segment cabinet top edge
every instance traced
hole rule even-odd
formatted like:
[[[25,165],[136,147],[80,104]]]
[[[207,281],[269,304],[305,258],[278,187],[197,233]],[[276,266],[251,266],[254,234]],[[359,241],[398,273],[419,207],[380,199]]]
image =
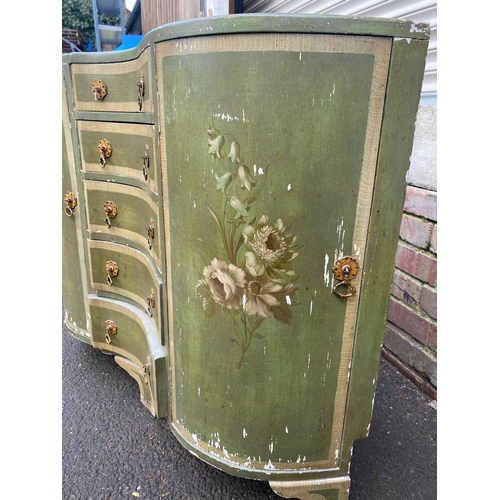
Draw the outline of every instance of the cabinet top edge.
[[[146,34],[138,46],[127,50],[103,52],[63,54],[63,63],[83,63],[118,62],[132,59],[138,57],[147,47],[159,42],[181,38],[227,34],[264,33],[300,33],[380,36],[398,38],[428,40],[430,36],[430,24],[402,19],[393,19],[370,17],[307,14],[279,14],[259,13],[257,14],[239,14],[191,19],[178,21],[158,27]]]

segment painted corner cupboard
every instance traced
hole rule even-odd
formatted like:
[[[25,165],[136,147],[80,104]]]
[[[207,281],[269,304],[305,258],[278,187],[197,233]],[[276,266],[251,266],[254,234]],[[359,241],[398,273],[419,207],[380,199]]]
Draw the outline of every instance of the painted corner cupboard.
[[[147,34],[137,48],[122,52],[63,55],[62,90],[62,165],[63,299],[68,333],[110,355],[138,382],[142,403],[157,417],[166,418],[179,441],[199,458],[231,474],[264,480],[281,496],[304,499],[347,499],[353,441],[368,435],[395,255],[429,33],[428,25],[404,20],[263,14],[205,18],[169,24]]]

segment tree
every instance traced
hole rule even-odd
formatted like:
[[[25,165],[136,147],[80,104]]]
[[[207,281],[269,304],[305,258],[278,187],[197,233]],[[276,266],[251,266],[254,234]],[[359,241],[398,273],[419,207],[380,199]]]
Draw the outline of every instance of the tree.
[[[85,46],[84,50],[88,50],[88,40],[93,39],[93,46],[95,51],[95,33],[93,13],[92,0],[62,0],[62,29],[78,29],[83,36],[85,42]],[[120,24],[119,16],[102,15],[102,20],[105,24],[116,25]]]
[[[89,38],[95,40],[95,34],[92,4],[92,0],[62,0],[62,29],[78,29],[83,36],[85,43],[85,51],[87,48]]]

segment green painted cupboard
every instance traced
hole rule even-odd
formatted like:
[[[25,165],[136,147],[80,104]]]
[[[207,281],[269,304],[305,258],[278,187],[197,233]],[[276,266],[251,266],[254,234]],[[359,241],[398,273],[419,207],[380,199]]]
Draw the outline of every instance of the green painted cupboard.
[[[63,55],[62,102],[62,166],[63,296],[66,328],[71,335],[110,355],[138,382],[141,400],[154,416],[168,419],[172,432],[193,455],[231,474],[267,481],[284,498],[347,500],[353,441],[368,435],[397,242],[429,34],[429,25],[402,20],[261,14],[196,19],[165,25],[147,34],[138,47],[127,51]]]

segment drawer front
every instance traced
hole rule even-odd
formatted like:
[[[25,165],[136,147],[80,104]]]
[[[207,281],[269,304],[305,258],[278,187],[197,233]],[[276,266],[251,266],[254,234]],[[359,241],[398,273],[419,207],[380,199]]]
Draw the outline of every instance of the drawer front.
[[[135,378],[139,385],[143,402],[153,413],[161,417],[166,415],[166,356],[165,351],[156,338],[155,328],[149,317],[133,306],[108,299],[101,299],[96,297],[89,300],[92,325],[92,345],[103,351],[120,357],[119,364],[129,372]]]
[[[72,64],[72,78],[74,91],[75,107],[76,111],[136,112],[151,112],[153,108],[152,99],[152,89],[153,81],[150,57],[150,50],[148,47],[139,58],[129,61],[110,64]],[[105,95],[100,99],[95,97],[93,90],[95,89],[94,82],[102,88],[105,88]],[[142,105],[139,107],[139,85],[141,78],[141,72],[144,78]]]
[[[99,241],[88,241],[89,248],[92,288],[97,291],[124,297],[136,303],[140,308],[151,316],[157,330],[159,340],[164,343],[162,332],[162,284],[160,279],[153,270],[153,266],[142,252],[123,245]],[[114,263],[116,272],[110,272],[108,280],[108,267],[113,265],[107,263]],[[150,301],[150,296],[155,302]]]
[[[139,180],[150,187],[154,192],[158,192],[157,160],[154,147],[155,141],[155,130],[153,126],[147,125],[107,122],[78,121],[77,125],[81,151],[82,169],[89,174],[98,173],[113,176],[123,176]],[[99,146],[105,147],[106,151],[101,153]]]
[[[87,214],[88,226],[93,238],[115,239],[132,240],[140,245],[149,253],[160,272],[162,268],[161,261],[161,247],[160,242],[162,241],[161,226],[159,222],[159,206],[141,189],[121,184],[115,184],[96,181],[84,181],[84,188]],[[109,208],[109,214],[104,210]]]

